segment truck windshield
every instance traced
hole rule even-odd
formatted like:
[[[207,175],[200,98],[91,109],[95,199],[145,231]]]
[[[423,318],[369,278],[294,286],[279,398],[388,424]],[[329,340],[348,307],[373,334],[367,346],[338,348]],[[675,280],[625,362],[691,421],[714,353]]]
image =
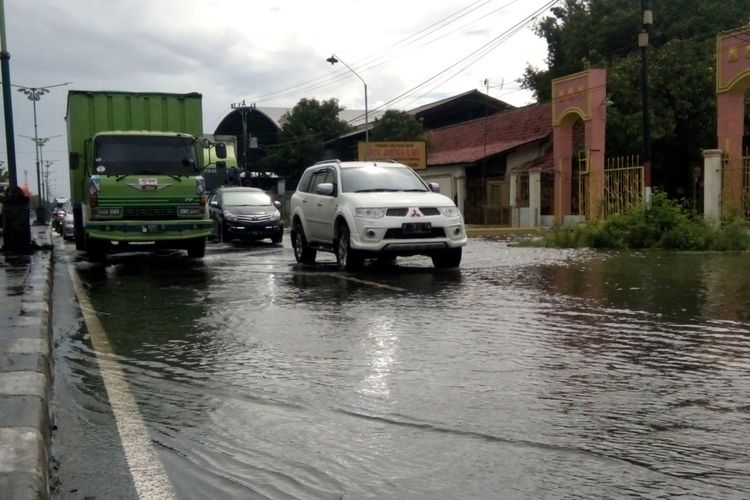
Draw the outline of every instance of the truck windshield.
[[[195,174],[195,155],[193,146],[194,142],[193,138],[182,136],[117,135],[115,136],[100,136],[96,138],[94,150],[94,173],[101,175],[126,175],[130,174],[157,175],[178,175],[187,176]]]

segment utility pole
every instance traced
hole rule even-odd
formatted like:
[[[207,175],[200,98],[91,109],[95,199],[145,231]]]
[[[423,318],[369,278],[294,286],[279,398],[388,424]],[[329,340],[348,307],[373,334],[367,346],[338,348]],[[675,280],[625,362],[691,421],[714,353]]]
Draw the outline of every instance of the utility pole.
[[[242,102],[231,104],[231,108],[239,111],[242,123],[242,146],[243,156],[242,169],[247,177],[248,165],[248,153],[247,155],[248,146],[247,116],[251,108],[255,108],[254,104],[248,106],[244,99]]]
[[[10,252],[24,253],[29,251],[31,247],[30,223],[28,209],[29,201],[19,188],[17,175],[12,108],[10,68],[9,62],[10,54],[7,50],[5,24],[4,0],[0,0],[0,72],[2,79],[2,87],[7,156],[9,173],[9,188],[3,199],[3,251]]]
[[[44,160],[44,168],[45,190],[45,202],[48,207],[51,204],[52,198],[50,194],[50,168],[52,164],[56,160]]]
[[[646,203],[650,203],[652,179],[651,178],[651,142],[650,117],[648,87],[648,70],[647,51],[649,44],[649,30],[653,24],[653,15],[652,11],[648,9],[647,0],[640,0],[642,26],[638,36],[638,45],[641,50],[641,81],[642,115],[643,151],[643,155],[645,199]]]

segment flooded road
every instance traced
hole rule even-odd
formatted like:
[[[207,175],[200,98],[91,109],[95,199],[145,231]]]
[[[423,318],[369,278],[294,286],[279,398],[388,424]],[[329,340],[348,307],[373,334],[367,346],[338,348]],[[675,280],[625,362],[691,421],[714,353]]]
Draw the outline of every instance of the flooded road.
[[[396,266],[373,267],[356,274],[336,272],[332,256],[320,255],[316,266],[297,266],[286,238],[283,246],[213,244],[202,264],[174,257],[124,258],[102,270],[75,261],[69,246],[66,258],[81,280],[111,348],[108,358],[118,362],[176,498],[478,498],[663,497],[748,498],[750,491],[750,255],[695,253],[600,253],[583,250],[513,248],[501,241],[471,239],[459,271],[435,271],[426,258],[399,259]],[[108,395],[98,375],[90,332],[78,315],[56,326],[58,377],[75,403],[78,421],[106,421]],[[58,497],[82,498],[87,493],[62,476]],[[98,435],[97,447],[115,447]]]

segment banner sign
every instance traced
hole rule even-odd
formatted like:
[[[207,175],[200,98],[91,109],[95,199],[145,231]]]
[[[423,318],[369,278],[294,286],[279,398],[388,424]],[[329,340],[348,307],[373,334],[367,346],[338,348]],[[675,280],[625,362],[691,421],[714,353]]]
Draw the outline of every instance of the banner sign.
[[[369,142],[369,154],[366,154],[368,143],[362,142],[358,142],[358,159],[361,161],[395,161],[409,166],[415,169],[426,169],[425,141],[414,141],[412,142]]]

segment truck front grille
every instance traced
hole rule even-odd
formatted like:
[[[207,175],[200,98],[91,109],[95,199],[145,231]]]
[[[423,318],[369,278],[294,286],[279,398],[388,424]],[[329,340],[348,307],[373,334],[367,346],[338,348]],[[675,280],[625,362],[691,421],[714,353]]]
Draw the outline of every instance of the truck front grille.
[[[124,212],[123,219],[128,220],[128,219],[143,220],[177,219],[177,211],[176,207],[125,207]]]

